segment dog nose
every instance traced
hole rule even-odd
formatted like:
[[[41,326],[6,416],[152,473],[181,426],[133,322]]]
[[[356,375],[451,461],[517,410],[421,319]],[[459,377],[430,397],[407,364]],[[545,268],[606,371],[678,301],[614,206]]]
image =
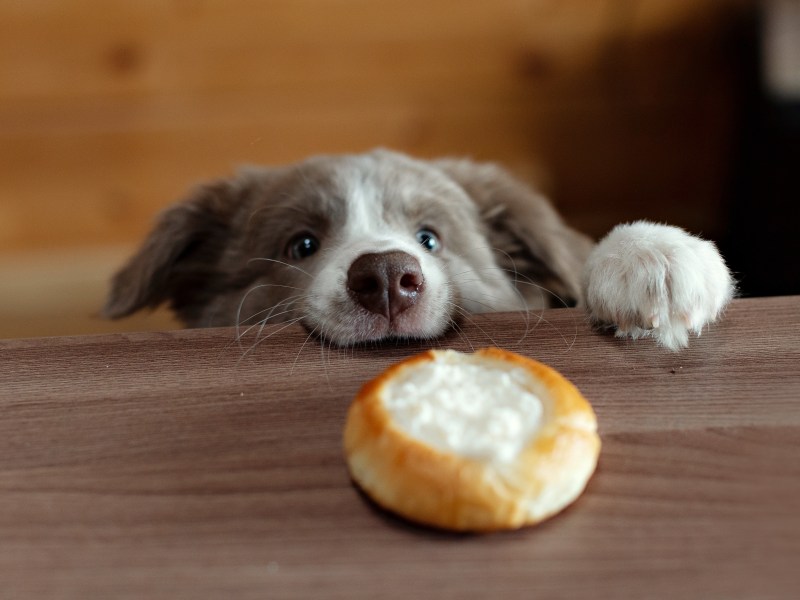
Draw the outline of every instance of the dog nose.
[[[392,319],[415,304],[424,289],[424,277],[418,260],[410,254],[400,251],[392,251],[383,253],[371,253],[362,255],[353,262],[348,270],[347,287],[358,303],[371,312]]]

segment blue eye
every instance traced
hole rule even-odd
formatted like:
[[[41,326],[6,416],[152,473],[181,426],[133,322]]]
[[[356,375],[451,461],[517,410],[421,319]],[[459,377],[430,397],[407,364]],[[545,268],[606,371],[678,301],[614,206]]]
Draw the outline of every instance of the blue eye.
[[[320,246],[320,242],[314,235],[307,233],[301,233],[292,238],[287,245],[285,253],[290,259],[297,260],[301,260],[309,257],[317,252]]]
[[[437,251],[441,248],[441,243],[436,233],[429,229],[423,228],[416,232],[416,240],[427,250],[432,253]]]

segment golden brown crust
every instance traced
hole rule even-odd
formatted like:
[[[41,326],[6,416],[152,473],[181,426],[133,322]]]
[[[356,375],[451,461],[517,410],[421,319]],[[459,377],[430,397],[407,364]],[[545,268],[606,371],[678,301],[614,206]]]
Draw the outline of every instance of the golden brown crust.
[[[476,351],[474,356],[481,361],[500,361],[524,368],[537,383],[537,392],[544,405],[543,421],[534,437],[512,462],[474,459],[439,450],[410,436],[395,425],[382,400],[386,384],[401,372],[423,362],[436,360],[439,351],[428,351],[397,363],[363,386],[350,408],[344,434],[345,453],[353,480],[378,504],[408,519],[431,526],[462,531],[486,531],[515,528],[536,523],[560,511],[579,496],[596,466],[600,446],[593,409],[574,386],[554,370],[534,360],[495,347]]]

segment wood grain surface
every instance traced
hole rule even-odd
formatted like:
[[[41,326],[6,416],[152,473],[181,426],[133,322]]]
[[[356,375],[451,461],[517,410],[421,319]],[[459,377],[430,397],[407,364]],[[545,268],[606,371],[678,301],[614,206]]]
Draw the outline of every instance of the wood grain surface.
[[[121,245],[131,252],[148,232],[157,214],[200,182],[227,176],[241,164],[283,164],[321,153],[360,152],[381,145],[422,157],[463,156],[500,163],[544,189],[573,226],[597,238],[618,223],[643,218],[678,225],[721,243],[728,230],[731,164],[745,103],[743,80],[747,45],[743,43],[757,0],[177,0],[132,2],[128,0],[0,1],[0,338],[122,332],[126,327],[95,318]],[[135,328],[166,329],[167,319],[126,321]],[[738,244],[754,243],[744,234]]]
[[[344,350],[325,348],[298,328],[272,327],[269,338],[235,341],[233,329],[221,329],[0,341],[0,598],[704,598],[795,598],[800,578],[800,297],[736,300],[722,322],[711,327],[684,352],[668,353],[647,340],[631,343],[591,329],[577,310],[549,310],[531,315],[503,314],[478,317],[433,344],[403,344]],[[552,365],[577,384],[597,410],[603,444],[599,467],[583,496],[563,513],[535,528],[492,535],[453,535],[412,526],[376,509],[351,485],[342,456],[341,437],[346,409],[360,385],[392,362],[431,345],[465,350],[491,344],[515,350]]]
[[[555,196],[580,228],[598,236],[621,220],[648,216],[712,234],[718,227],[738,103],[736,33],[753,0],[493,0],[334,0],[206,1],[51,0],[0,4],[0,253],[134,243],[146,232],[156,211],[185,194],[196,182],[225,175],[241,163],[284,163],[319,153],[360,151],[381,145],[424,156],[455,154],[500,161],[524,173],[545,171],[558,185]]]

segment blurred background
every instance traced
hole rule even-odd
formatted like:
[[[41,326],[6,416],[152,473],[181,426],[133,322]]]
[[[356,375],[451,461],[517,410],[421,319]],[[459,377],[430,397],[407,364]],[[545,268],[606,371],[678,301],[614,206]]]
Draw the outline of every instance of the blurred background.
[[[0,0],[0,338],[175,327],[165,311],[111,324],[98,317],[109,277],[148,231],[156,214],[198,182],[228,174],[242,163],[286,163],[319,153],[363,151],[381,145],[424,157],[454,155],[501,162],[522,177],[537,182],[572,225],[598,238],[620,221],[645,218],[677,224],[716,241],[737,273],[744,295],[800,293],[797,211],[800,122],[800,2],[787,0],[169,0]]]

